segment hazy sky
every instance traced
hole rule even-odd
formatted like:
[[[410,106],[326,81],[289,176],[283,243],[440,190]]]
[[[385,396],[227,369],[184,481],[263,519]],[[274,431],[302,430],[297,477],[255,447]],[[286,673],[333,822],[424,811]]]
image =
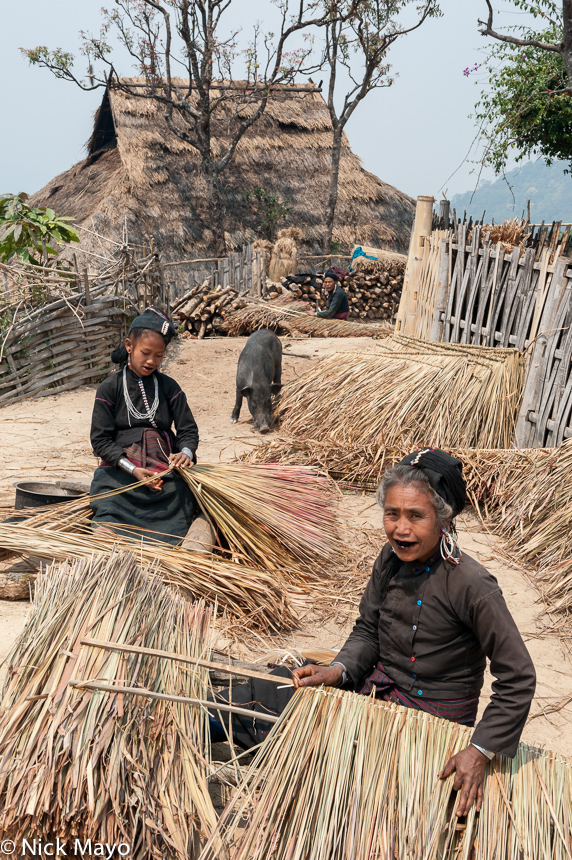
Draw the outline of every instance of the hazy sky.
[[[450,196],[473,187],[475,182],[471,164],[462,164],[476,134],[472,119],[468,118],[479,92],[474,77],[463,76],[463,69],[483,59],[479,49],[486,43],[477,30],[477,18],[485,16],[485,0],[441,0],[444,17],[430,21],[392,48],[389,59],[399,76],[393,86],[371,93],[357,110],[347,128],[351,145],[370,171],[411,195],[438,194],[443,186]],[[0,192],[33,192],[85,156],[84,146],[91,132],[93,115],[100,101],[102,90],[86,94],[70,83],[56,80],[48,70],[30,67],[18,48],[45,45],[78,52],[78,30],[98,31],[100,0],[22,0],[18,3],[1,0],[2,18],[0,33],[0,65],[2,85],[2,131],[0,143]],[[256,9],[259,16],[264,4],[249,0],[234,0],[232,9],[237,21],[248,22],[250,9]],[[522,18],[508,2],[500,3],[499,23],[518,23]],[[118,70],[127,74],[131,71],[126,61]]]

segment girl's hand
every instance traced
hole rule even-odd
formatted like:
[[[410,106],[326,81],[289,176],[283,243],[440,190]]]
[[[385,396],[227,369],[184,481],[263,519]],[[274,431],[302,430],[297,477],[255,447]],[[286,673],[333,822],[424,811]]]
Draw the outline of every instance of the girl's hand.
[[[132,473],[135,480],[139,482],[156,475],[156,472],[144,468],[138,467]],[[163,479],[157,477],[154,481],[150,482],[149,487],[156,490],[162,490]]]
[[[170,465],[173,467],[182,467],[191,468],[193,464],[189,456],[181,452],[175,454],[171,454],[169,458]]]

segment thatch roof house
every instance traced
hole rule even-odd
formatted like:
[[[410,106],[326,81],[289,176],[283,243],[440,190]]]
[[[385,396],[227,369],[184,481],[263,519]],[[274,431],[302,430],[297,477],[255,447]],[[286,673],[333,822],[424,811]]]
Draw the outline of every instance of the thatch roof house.
[[[34,205],[50,206],[59,213],[73,216],[78,224],[122,242],[126,233],[129,242],[141,243],[151,237],[168,260],[211,254],[209,220],[205,184],[201,176],[197,152],[168,129],[161,106],[152,100],[140,99],[113,88],[107,90],[98,110],[86,158],[51,181],[31,198]],[[331,146],[331,125],[327,107],[320,93],[292,89],[272,95],[262,119],[246,133],[239,144],[233,161],[223,175],[222,183],[227,202],[225,225],[229,252],[259,238],[260,211],[245,195],[257,186],[285,198],[292,207],[284,226],[294,225],[302,229],[306,253],[319,253],[322,249],[325,204],[327,200]],[[340,174],[338,207],[334,238],[351,247],[357,234],[360,243],[406,252],[414,211],[414,200],[365,170],[344,137]],[[88,248],[98,241],[82,232],[82,244]]]

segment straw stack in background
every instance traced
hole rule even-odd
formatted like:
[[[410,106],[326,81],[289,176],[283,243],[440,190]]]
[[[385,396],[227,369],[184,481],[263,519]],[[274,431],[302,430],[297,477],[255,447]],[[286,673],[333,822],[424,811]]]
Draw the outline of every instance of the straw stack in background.
[[[75,838],[110,844],[128,843],[131,857],[197,858],[200,838],[211,834],[217,821],[207,788],[209,745],[208,718],[202,708],[129,694],[93,692],[70,684],[71,679],[102,681],[185,697],[207,698],[208,671],[145,655],[125,655],[80,644],[85,636],[174,652],[194,658],[209,656],[212,612],[201,603],[191,604],[163,586],[150,567],[141,567],[132,555],[115,553],[54,566],[39,580],[32,610],[23,632],[8,659],[8,673],[0,707],[0,836],[20,844],[23,837],[74,843]]]
[[[364,337],[385,336],[393,331],[393,326],[386,322],[372,323],[361,323],[337,319],[320,318],[307,314],[312,306],[302,301],[293,300],[291,295],[284,295],[270,301],[264,301],[260,299],[249,299],[243,308],[230,312],[218,330],[232,336],[249,334],[262,328],[268,328],[280,334],[296,334],[309,337]]]
[[[380,342],[375,354],[338,353],[322,361],[308,372],[283,388],[279,414],[282,419],[282,431],[291,437],[315,439],[331,438],[350,446],[368,445],[376,448],[409,444],[457,447],[508,448],[512,443],[521,395],[523,378],[523,357],[517,350],[489,349],[448,344],[430,344],[411,338],[392,336]]]
[[[499,757],[487,769],[482,810],[478,816],[474,806],[461,825],[455,815],[456,793],[452,792],[453,776],[441,781],[439,775],[449,758],[469,744],[473,730],[425,713],[351,693],[319,688],[299,690],[254,759],[243,784],[223,814],[217,835],[227,843],[229,860],[271,857],[275,860],[341,860],[378,857],[411,860],[506,860],[546,858],[569,860],[572,843],[572,760],[521,744],[514,760]],[[200,860],[214,860],[218,857],[216,844],[207,847]]]

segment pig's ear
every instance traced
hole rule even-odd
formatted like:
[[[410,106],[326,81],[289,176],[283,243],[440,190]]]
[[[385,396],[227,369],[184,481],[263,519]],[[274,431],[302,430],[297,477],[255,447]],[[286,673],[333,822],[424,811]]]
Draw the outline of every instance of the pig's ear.
[[[278,394],[282,388],[282,384],[280,383],[271,383],[271,393],[274,394]]]
[[[240,389],[242,396],[247,397],[251,394],[253,388],[249,387],[245,387]]]

